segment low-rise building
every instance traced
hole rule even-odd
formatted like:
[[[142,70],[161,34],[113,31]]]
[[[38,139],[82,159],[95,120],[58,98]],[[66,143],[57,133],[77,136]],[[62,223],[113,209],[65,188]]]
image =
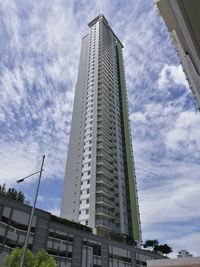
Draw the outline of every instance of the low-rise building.
[[[147,263],[147,267],[200,267],[200,257],[189,257],[191,258],[186,258],[170,259],[166,259],[148,260]]]
[[[74,267],[78,266],[87,267],[91,266],[98,267],[102,266],[103,267],[129,267],[133,266],[141,267],[146,266],[146,261],[152,259],[165,258],[153,252],[140,249],[128,243],[128,240],[118,241],[104,238],[94,235],[89,227],[57,217],[48,212],[36,208],[34,215],[30,236],[28,244],[28,248],[34,252],[36,252],[40,249],[45,249],[49,255],[53,256],[56,262],[58,267]],[[28,205],[12,200],[0,195],[0,265],[6,256],[16,247],[21,247],[24,245],[26,233],[32,207]]]
[[[177,258],[190,258],[194,256],[189,252],[185,250],[180,250],[178,253]]]

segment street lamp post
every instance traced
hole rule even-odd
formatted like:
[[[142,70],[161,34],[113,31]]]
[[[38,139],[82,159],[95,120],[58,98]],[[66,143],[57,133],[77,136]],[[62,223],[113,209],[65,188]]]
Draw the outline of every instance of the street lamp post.
[[[37,188],[35,196],[34,203],[32,209],[30,218],[27,232],[24,246],[23,252],[20,263],[20,267],[23,267],[24,265],[24,263],[26,251],[28,244],[29,237],[32,224],[33,217],[38,195],[40,183],[43,169],[44,162],[45,156],[44,154],[43,157],[40,171],[35,173],[22,179],[17,180],[18,183],[25,181],[23,180],[31,176],[36,174],[37,173],[39,173],[39,177],[38,181]]]

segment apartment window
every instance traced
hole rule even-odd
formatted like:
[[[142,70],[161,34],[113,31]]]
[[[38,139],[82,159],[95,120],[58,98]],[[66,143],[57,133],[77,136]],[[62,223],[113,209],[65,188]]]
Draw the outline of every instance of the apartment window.
[[[86,210],[86,214],[89,214],[89,210],[87,208]]]
[[[86,204],[89,204],[89,199],[86,199]]]
[[[86,220],[85,224],[88,225],[88,220]]]
[[[89,194],[90,190],[88,188],[87,190],[87,194]]]
[[[87,184],[90,184],[90,180],[87,180]]]
[[[90,171],[88,171],[88,175],[90,175]]]
[[[81,214],[81,211],[79,211],[79,214]]]

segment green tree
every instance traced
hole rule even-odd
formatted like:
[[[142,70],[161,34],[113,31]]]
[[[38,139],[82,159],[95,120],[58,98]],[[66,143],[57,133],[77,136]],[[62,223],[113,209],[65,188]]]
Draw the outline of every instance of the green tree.
[[[160,245],[158,241],[159,240],[147,240],[143,245],[144,248],[150,248],[148,247],[152,248],[152,251],[157,252],[155,253],[160,252],[164,254],[168,254],[172,252],[172,248],[167,245],[168,244]]]
[[[172,248],[170,247],[166,244],[162,245],[158,245],[157,250],[157,251],[162,253],[166,255],[172,252]]]
[[[11,188],[11,198],[15,200],[17,200],[17,190],[15,188]]]
[[[15,248],[11,253],[11,254],[6,257],[4,263],[3,267],[19,267],[20,265],[20,260],[22,256],[23,249],[19,248]],[[25,267],[33,267],[35,262],[34,256],[31,251],[27,250],[26,252],[25,263]]]
[[[11,190],[13,189],[9,188],[6,193],[6,196],[10,198],[12,198],[12,191]]]
[[[0,186],[0,194],[5,195],[6,193],[5,184],[4,182],[3,186]]]
[[[4,186],[0,185],[0,194],[7,197],[12,199],[15,200],[20,201],[18,202],[24,203],[25,198],[24,194],[20,191],[19,192],[14,188],[8,188],[7,192],[6,189],[5,184],[2,185]]]
[[[17,201],[21,202],[22,204],[24,202],[25,198],[24,194],[20,191],[17,193]]]
[[[55,267],[56,265],[54,260],[53,257],[49,256],[47,252],[45,250],[42,250],[38,251],[38,252],[35,257],[35,263],[34,267]]]
[[[48,253],[43,250],[41,250],[34,256],[30,250],[27,250],[26,253],[24,265],[24,267],[56,267],[56,264],[53,258],[47,254]],[[19,267],[20,265],[20,260],[22,256],[23,249],[19,248],[15,248],[11,253],[11,254],[6,257],[4,261],[3,267]]]
[[[155,247],[158,246],[159,243],[158,240],[154,239],[156,240],[148,240],[144,243],[143,247],[145,248],[150,247],[154,250]]]

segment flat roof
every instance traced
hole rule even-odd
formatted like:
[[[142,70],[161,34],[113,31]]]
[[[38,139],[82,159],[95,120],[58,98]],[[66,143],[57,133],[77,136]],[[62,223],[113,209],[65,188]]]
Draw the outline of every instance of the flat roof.
[[[167,259],[149,260],[147,262],[147,267],[171,267],[169,266],[178,267],[200,267],[200,257],[192,257],[188,258],[183,258],[171,259]]]
[[[101,17],[108,28],[109,28],[112,33],[116,38],[118,42],[119,42],[123,49],[123,47],[124,47],[122,43],[116,35],[112,29],[109,25],[108,21],[107,20],[103,14],[99,14],[98,16],[93,19],[93,20],[88,23],[88,26],[91,27],[92,27]]]

